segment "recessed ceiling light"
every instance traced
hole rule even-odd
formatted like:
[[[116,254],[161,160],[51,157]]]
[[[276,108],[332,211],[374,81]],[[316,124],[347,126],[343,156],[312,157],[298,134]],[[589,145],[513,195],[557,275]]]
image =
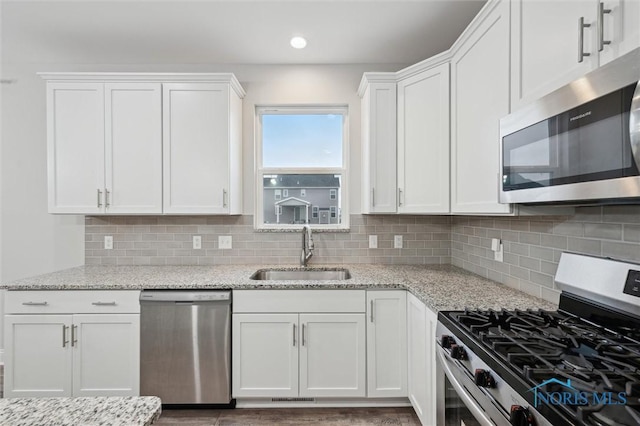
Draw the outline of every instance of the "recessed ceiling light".
[[[294,36],[290,41],[290,43],[293,48],[300,49],[306,47],[307,43],[306,39],[304,37],[298,36]]]

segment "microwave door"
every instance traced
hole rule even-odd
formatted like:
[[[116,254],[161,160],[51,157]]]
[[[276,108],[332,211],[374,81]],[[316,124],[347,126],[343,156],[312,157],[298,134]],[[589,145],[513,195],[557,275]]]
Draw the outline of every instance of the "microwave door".
[[[639,175],[640,165],[640,82],[638,82],[633,95],[632,98],[629,115],[629,136],[630,140],[629,142],[631,154],[635,168],[635,175]]]

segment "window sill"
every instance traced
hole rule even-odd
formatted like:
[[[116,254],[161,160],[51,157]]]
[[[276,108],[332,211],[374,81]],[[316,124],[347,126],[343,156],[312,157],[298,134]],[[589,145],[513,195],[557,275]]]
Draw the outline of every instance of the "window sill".
[[[254,228],[254,232],[261,233],[300,233],[302,229],[302,225],[297,225],[294,227],[270,227]],[[311,229],[313,233],[350,233],[350,227],[343,228],[333,227],[316,227],[312,226]]]

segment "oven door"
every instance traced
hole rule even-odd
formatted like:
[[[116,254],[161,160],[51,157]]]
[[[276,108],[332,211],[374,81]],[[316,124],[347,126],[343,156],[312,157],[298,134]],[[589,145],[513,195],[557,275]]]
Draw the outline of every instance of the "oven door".
[[[474,379],[461,363],[451,358],[447,352],[440,345],[436,345],[437,371],[436,385],[437,405],[437,424],[444,426],[506,426],[511,424],[506,417],[494,404],[476,385]]]

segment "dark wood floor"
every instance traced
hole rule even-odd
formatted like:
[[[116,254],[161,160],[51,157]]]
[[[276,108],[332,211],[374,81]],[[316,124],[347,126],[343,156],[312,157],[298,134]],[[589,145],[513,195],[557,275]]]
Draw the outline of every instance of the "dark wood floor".
[[[388,425],[419,426],[420,422],[412,408],[408,407],[404,408],[288,408],[214,410],[163,410],[161,417],[154,425],[173,426],[183,425],[192,426],[232,426],[295,425],[316,426],[333,425],[337,426],[352,425]]]

